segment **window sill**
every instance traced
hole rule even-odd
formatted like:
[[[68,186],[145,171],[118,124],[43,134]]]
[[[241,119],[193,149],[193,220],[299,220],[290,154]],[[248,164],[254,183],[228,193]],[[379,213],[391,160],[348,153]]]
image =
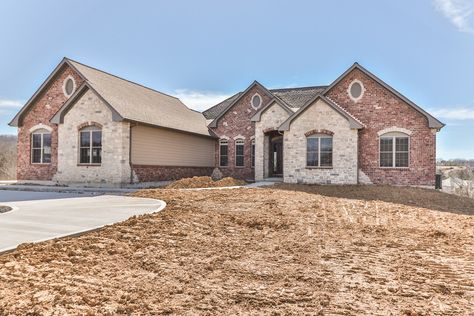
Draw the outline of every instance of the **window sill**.
[[[411,168],[409,167],[379,167],[379,169],[386,170],[391,170],[389,169],[398,170],[408,170]]]
[[[99,167],[102,165],[100,164],[92,164],[78,163],[77,166],[86,167]]]
[[[50,163],[33,163],[32,161],[31,165],[40,166],[47,166],[52,164]]]
[[[333,169],[333,166],[306,166],[306,169]]]

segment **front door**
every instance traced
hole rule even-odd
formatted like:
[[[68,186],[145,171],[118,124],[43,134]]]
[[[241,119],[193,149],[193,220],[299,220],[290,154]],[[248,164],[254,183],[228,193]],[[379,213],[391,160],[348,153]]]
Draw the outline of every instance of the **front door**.
[[[281,136],[277,136],[270,139],[269,171],[269,175],[276,177],[283,177],[283,137]]]

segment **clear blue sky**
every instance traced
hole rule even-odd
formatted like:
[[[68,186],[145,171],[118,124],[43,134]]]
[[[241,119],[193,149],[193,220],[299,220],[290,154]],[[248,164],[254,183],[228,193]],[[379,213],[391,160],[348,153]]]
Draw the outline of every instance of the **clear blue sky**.
[[[239,90],[243,90],[255,79],[272,88],[281,87],[329,84],[353,63],[357,61],[448,125],[438,136],[438,158],[474,158],[474,23],[474,0],[375,1],[371,0],[347,1],[132,1],[20,1],[1,0],[0,5],[0,133],[17,133],[6,125],[18,109],[35,91],[61,59],[65,56],[168,93],[179,96],[189,106],[200,110]]]

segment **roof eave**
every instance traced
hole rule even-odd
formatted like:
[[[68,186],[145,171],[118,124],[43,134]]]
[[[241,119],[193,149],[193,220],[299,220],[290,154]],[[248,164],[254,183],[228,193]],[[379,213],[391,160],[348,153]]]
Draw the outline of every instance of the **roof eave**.
[[[87,90],[91,90],[112,112],[112,120],[116,122],[124,121],[124,119],[120,113],[113,108],[86,80],[75,92],[61,107],[55,114],[51,119],[50,122],[56,124],[64,124],[64,117],[72,107],[83,95]]]
[[[272,98],[276,98],[268,89],[257,81],[256,80],[251,84],[249,86],[246,90],[241,93],[228,107],[217,116],[216,117],[208,126],[212,128],[216,128],[218,120],[227,113],[229,109],[230,109],[248,92],[255,86],[257,86],[261,87],[264,92],[270,97]],[[280,101],[284,103],[284,102],[280,100]]]
[[[278,131],[284,132],[290,129],[291,122],[304,112],[308,107],[314,103],[319,99],[321,99],[342,116],[349,122],[349,127],[352,129],[363,129],[364,125],[360,123],[349,115],[343,111],[333,102],[321,94],[318,94],[293,114],[279,126]]]
[[[64,57],[63,58],[53,71],[45,80],[40,86],[29,100],[25,104],[15,116],[12,120],[8,125],[14,127],[19,127],[21,124],[21,117],[26,111],[33,102],[43,90],[49,83],[57,74],[64,65],[66,64],[76,71],[79,76],[84,80],[86,80],[84,76],[69,62],[68,58]]]
[[[351,72],[357,68],[370,78],[378,83],[384,87],[400,99],[405,102],[427,118],[428,122],[428,127],[431,128],[437,129],[439,130],[446,125],[440,121],[413,102],[382,80],[359,64],[356,62],[348,69],[334,81],[320,94],[326,95],[331,89]]]
[[[251,119],[252,122],[259,122],[261,119],[261,115],[269,108],[275,103],[276,103],[282,107],[288,114],[292,115],[294,112],[285,104],[278,98],[274,97],[273,99],[269,101],[269,102],[252,116]]]

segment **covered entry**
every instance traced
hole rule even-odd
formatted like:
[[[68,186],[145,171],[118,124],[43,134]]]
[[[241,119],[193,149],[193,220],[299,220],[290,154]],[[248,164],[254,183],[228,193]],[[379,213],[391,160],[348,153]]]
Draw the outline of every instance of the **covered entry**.
[[[264,175],[266,178],[271,177],[283,177],[283,135],[277,131],[271,131],[266,133],[265,134],[265,148],[264,152],[265,154]]]

